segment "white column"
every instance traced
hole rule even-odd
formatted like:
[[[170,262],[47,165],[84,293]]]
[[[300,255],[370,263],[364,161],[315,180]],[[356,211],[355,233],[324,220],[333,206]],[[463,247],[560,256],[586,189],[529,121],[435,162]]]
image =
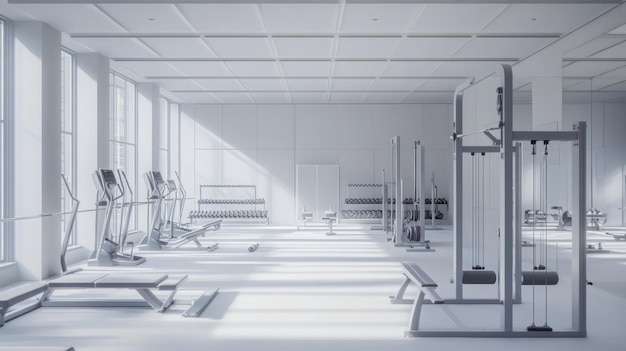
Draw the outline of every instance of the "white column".
[[[138,97],[137,106],[138,111],[137,128],[137,148],[138,152],[137,163],[138,188],[136,192],[138,201],[145,201],[145,195],[147,191],[142,175],[149,171],[159,169],[159,113],[160,109],[159,102],[159,89],[158,85],[150,83],[139,83],[137,86]],[[137,208],[139,228],[143,228],[147,222],[147,215],[146,207],[142,206]]]
[[[108,58],[96,53],[89,53],[76,55],[77,73],[77,124],[76,138],[77,144],[77,177],[76,181],[77,191],[76,195],[81,202],[81,209],[90,209],[95,207],[97,192],[92,179],[92,174],[97,168],[109,168],[109,155],[110,87],[110,63]],[[95,240],[95,212],[80,214],[77,219],[77,244],[85,248],[77,259],[86,259],[86,254],[94,249]],[[74,261],[73,256],[67,257],[70,262]]]
[[[562,130],[562,77],[540,77],[532,79],[532,130],[555,131]],[[560,67],[558,72],[561,72]]]
[[[47,213],[59,212],[61,208],[61,104],[61,33],[45,23],[34,22],[16,22],[14,26],[15,40],[15,165],[15,215],[19,217]],[[58,215],[43,218],[16,222],[15,229],[15,255],[21,279],[43,279],[60,272],[61,225]]]

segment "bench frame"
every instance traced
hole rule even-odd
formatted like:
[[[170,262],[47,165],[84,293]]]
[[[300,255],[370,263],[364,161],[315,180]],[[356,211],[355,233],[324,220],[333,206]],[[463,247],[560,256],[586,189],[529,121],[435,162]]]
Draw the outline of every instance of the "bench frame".
[[[436,304],[444,304],[444,299],[440,297],[435,290],[438,286],[415,262],[401,262],[404,273],[405,279],[395,296],[390,296],[390,302],[393,304],[413,304],[412,310],[409,320],[409,330],[404,334],[408,336],[412,335],[419,330],[419,325],[422,307],[425,302]],[[406,290],[411,283],[415,284],[420,289],[416,299],[408,299],[404,298]]]
[[[45,284],[38,284],[31,282],[21,284],[7,289],[7,292],[18,289],[24,286],[32,285],[32,288],[27,289],[27,290],[7,299],[0,301],[0,328],[6,322],[16,318],[40,307],[40,303],[39,300],[16,310],[10,310],[10,307],[27,300],[40,294],[45,294],[47,287]]]

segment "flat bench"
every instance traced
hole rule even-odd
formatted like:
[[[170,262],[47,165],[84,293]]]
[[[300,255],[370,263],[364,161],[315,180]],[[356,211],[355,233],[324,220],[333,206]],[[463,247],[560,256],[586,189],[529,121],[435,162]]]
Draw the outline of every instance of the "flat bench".
[[[35,309],[40,307],[39,301],[34,302],[24,307],[14,311],[9,311],[10,307],[43,293],[47,290],[47,284],[44,282],[25,282],[8,288],[0,292],[0,327],[4,325],[5,322],[18,317]]]
[[[173,304],[179,285],[187,279],[187,275],[173,277],[163,274],[125,274],[86,273],[67,275],[47,283],[48,288],[41,301],[41,306],[46,307],[150,307],[159,312],[165,311]],[[134,289],[144,300],[114,299],[97,300],[77,299],[53,299],[52,296],[55,290],[64,289],[91,289],[91,288],[114,289]],[[208,300],[200,298],[194,301],[189,309],[192,313],[186,312],[182,315],[196,317],[203,311],[197,312],[199,306],[203,309],[212,301]],[[157,297],[153,291],[170,291],[169,295],[164,299]],[[217,289],[212,289],[213,296],[217,294]]]
[[[444,304],[444,299],[440,297],[435,290],[438,286],[415,262],[401,262],[405,277],[404,281],[400,287],[396,295],[390,297],[391,304],[413,304],[411,315],[409,321],[409,329],[406,333],[407,336],[419,330],[419,324],[422,306],[426,300],[434,304]],[[415,284],[420,290],[416,299],[405,299],[404,296],[407,288],[411,283]]]

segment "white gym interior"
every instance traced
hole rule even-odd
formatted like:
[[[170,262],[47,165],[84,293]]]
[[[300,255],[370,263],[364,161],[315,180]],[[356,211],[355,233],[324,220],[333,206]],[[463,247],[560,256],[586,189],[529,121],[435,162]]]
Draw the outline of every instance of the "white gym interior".
[[[491,1],[253,0],[169,1],[161,0],[0,0],[0,350],[347,350],[484,349],[624,350],[626,317],[626,6],[623,0],[495,0]]]

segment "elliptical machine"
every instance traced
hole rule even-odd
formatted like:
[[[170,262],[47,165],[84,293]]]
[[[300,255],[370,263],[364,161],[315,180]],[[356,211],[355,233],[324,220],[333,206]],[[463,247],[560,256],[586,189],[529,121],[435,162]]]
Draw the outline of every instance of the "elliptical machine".
[[[145,258],[133,255],[132,248],[130,254],[124,254],[121,248],[125,243],[132,206],[132,195],[129,203],[125,202],[122,204],[121,223],[120,230],[116,238],[113,237],[114,228],[111,227],[111,221],[116,201],[125,196],[124,186],[120,185],[117,180],[113,170],[99,169],[92,174],[92,176],[98,192],[96,206],[106,206],[105,213],[99,238],[96,243],[96,247],[89,257],[88,262],[88,266],[110,266],[119,265],[134,266],[145,262]],[[123,171],[119,174],[121,181],[125,181],[129,190],[128,182]]]
[[[207,246],[203,246],[198,239],[198,236],[203,236],[207,229],[206,227],[201,227],[196,230],[190,230],[178,231],[178,235],[173,235],[173,231],[169,233],[165,233],[165,228],[166,220],[163,219],[162,212],[162,205],[164,198],[174,191],[168,187],[159,171],[149,171],[144,174],[144,178],[148,191],[147,201],[153,201],[149,225],[148,232],[142,239],[140,243],[140,249],[144,250],[157,251],[165,249],[178,248],[192,241],[197,248],[212,251],[218,248],[218,243],[213,243]],[[221,224],[221,220],[217,220],[207,225],[219,229]],[[169,211],[168,215],[171,220],[172,211]],[[161,240],[162,233],[167,239]],[[173,203],[172,208],[176,205]]]

